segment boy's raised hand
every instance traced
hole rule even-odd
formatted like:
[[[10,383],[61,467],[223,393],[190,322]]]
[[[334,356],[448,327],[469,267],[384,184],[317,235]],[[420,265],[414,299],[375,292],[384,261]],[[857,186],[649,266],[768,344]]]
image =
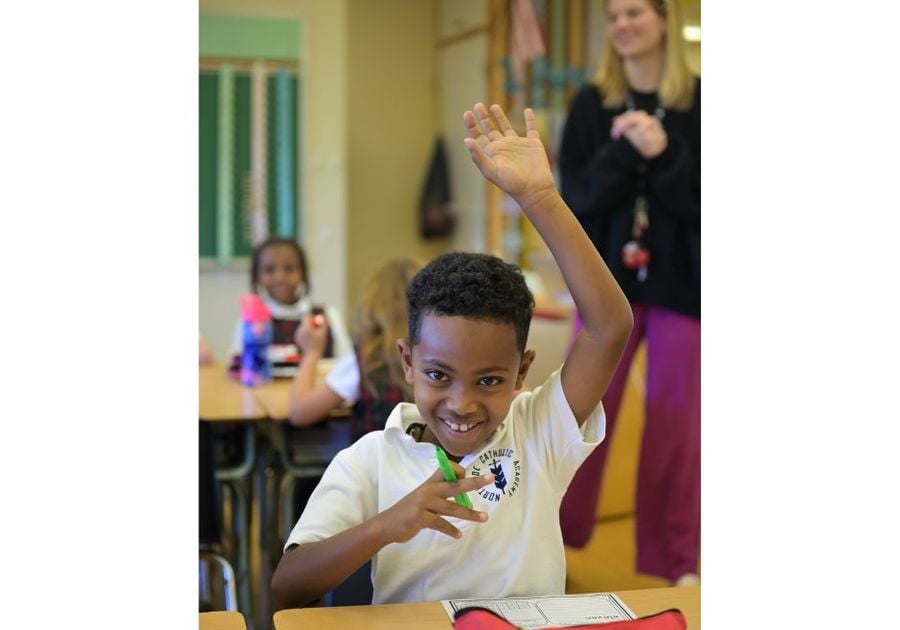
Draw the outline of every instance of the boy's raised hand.
[[[449,516],[476,522],[485,522],[489,516],[485,513],[466,508],[456,503],[453,499],[455,495],[476,490],[494,482],[494,476],[490,474],[482,477],[463,477],[465,470],[455,462],[451,462],[458,479],[453,482],[445,482],[440,468],[417,488],[392,506],[377,516],[386,538],[391,542],[402,543],[408,541],[424,528],[434,529],[454,538],[460,538],[461,532],[442,517]]]
[[[482,103],[478,103],[463,115],[468,137],[464,140],[474,162],[486,179],[495,184],[515,199],[527,213],[544,196],[557,194],[545,148],[539,138],[534,113],[530,108],[524,110],[526,126],[526,137],[517,135],[500,105],[492,105],[490,114]]]

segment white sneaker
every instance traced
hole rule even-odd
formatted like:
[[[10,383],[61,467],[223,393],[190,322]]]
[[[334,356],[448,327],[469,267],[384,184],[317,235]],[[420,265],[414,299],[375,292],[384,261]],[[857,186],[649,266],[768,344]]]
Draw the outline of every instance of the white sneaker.
[[[700,580],[698,575],[693,573],[688,573],[683,575],[673,582],[673,586],[677,587],[698,586],[700,585]]]

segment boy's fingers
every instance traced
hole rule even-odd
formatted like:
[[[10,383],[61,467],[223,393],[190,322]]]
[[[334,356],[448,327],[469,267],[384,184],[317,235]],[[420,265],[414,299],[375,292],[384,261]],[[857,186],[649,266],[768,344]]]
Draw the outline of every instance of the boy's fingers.
[[[484,522],[488,520],[487,513],[464,507],[455,502],[452,498],[438,500],[441,505],[435,505],[431,511],[442,515],[449,516],[475,522]]]
[[[474,107],[474,112],[478,118],[481,126],[486,136],[493,141],[501,138],[502,134],[496,129],[490,114],[484,104],[479,102]]]
[[[493,113],[500,131],[505,136],[517,137],[518,134],[516,133],[504,112],[500,106],[496,104],[491,106],[491,113]]]
[[[473,491],[494,482],[494,475],[490,474],[484,476],[463,478],[452,482],[445,482],[445,486],[440,490],[440,496],[451,497],[456,495]]]
[[[473,161],[482,173],[487,177],[492,169],[492,165],[491,161],[486,155],[477,141],[470,138],[465,138],[464,141],[469,151],[471,157]]]
[[[532,108],[526,108],[524,111],[524,115],[526,126],[526,136],[530,138],[535,138],[539,139],[539,133],[537,129],[536,118]]]
[[[468,137],[475,139],[479,135],[481,135],[481,131],[478,125],[474,113],[470,110],[466,110],[463,115],[464,125],[467,131]]]
[[[465,125],[468,137],[474,139],[482,148],[491,142],[482,132],[479,126],[476,118],[473,112],[470,110],[464,113],[464,125]]]
[[[426,483],[440,481],[444,481],[444,477],[440,468],[437,468],[432,474],[425,482]]]
[[[445,534],[452,538],[458,539],[461,535],[458,529],[442,518],[433,513],[428,520],[427,527]]]

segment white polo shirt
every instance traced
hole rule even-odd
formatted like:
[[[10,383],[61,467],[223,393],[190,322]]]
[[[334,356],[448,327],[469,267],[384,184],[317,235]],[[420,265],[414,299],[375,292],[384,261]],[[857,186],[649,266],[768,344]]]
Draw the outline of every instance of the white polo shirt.
[[[360,397],[360,371],[355,350],[351,349],[336,359],[333,366],[324,379],[325,384],[342,398],[345,405],[353,405]]]
[[[605,418],[601,402],[579,429],[562,390],[559,369],[542,386],[516,396],[507,416],[478,452],[464,457],[460,463],[469,477],[495,473],[495,483],[469,495],[475,509],[489,513],[489,521],[480,523],[448,518],[463,534],[458,540],[434,530],[424,529],[407,542],[387,545],[372,559],[373,604],[440,600],[445,599],[563,594],[565,589],[565,558],[559,520],[559,505],[575,472],[605,435]],[[333,459],[284,546],[326,539],[365,521],[395,504],[438,469],[434,444],[416,442],[405,431],[410,424],[423,421],[414,404],[400,403],[390,414],[385,430],[368,433]]]

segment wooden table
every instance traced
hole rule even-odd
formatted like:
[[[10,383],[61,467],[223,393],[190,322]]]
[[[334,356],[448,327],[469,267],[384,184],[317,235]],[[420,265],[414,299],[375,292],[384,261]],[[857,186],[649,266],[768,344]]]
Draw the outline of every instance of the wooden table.
[[[288,419],[288,410],[289,396],[292,383],[292,378],[280,378],[257,386],[253,388],[253,394],[256,400],[268,417],[274,420],[281,421]],[[321,359],[317,362],[314,386],[321,385],[328,373],[334,367],[335,359]],[[349,417],[349,408],[342,407],[332,411],[329,416],[335,418]]]
[[[212,422],[231,421],[263,421],[268,419],[266,412],[257,400],[253,388],[243,386],[236,380],[228,375],[226,367],[220,364],[199,366],[199,419]]]
[[[249,614],[252,605],[251,583],[255,577],[251,569],[251,512],[250,497],[252,496],[253,474],[257,459],[256,444],[256,425],[268,422],[268,417],[263,407],[259,404],[252,388],[244,386],[228,374],[226,366],[221,364],[199,366],[199,391],[198,410],[199,419],[212,425],[218,425],[221,430],[230,431],[230,426],[240,427],[244,442],[242,459],[233,466],[217,468],[215,473],[217,481],[230,485],[234,498],[233,526],[236,532],[236,566],[239,607]]]
[[[230,485],[235,497],[234,518],[237,540],[238,596],[241,610],[258,621],[268,617],[267,609],[269,572],[266,568],[271,533],[266,526],[270,523],[278,524],[272,507],[277,505],[277,492],[269,491],[266,474],[269,459],[275,452],[284,463],[284,468],[293,474],[292,466],[283,446],[287,426],[288,402],[292,379],[281,378],[253,387],[245,386],[228,374],[226,365],[213,364],[199,367],[199,419],[226,431],[232,426],[242,427],[244,444],[242,460],[232,467],[216,469],[216,479]],[[319,361],[315,383],[319,384],[334,365],[334,360]],[[344,418],[349,417],[349,407],[332,412],[331,417]]]
[[[323,608],[287,609],[274,614],[275,630],[304,630],[308,628],[341,630],[348,629],[395,630],[399,628],[414,628],[424,630],[447,630],[452,628],[452,623],[440,602]],[[637,616],[646,616],[671,608],[679,608],[685,616],[689,630],[700,630],[700,587],[681,587],[624,591],[616,593]]]
[[[214,612],[199,613],[199,630],[246,630],[246,624],[243,616],[238,612],[223,612],[218,611]]]

